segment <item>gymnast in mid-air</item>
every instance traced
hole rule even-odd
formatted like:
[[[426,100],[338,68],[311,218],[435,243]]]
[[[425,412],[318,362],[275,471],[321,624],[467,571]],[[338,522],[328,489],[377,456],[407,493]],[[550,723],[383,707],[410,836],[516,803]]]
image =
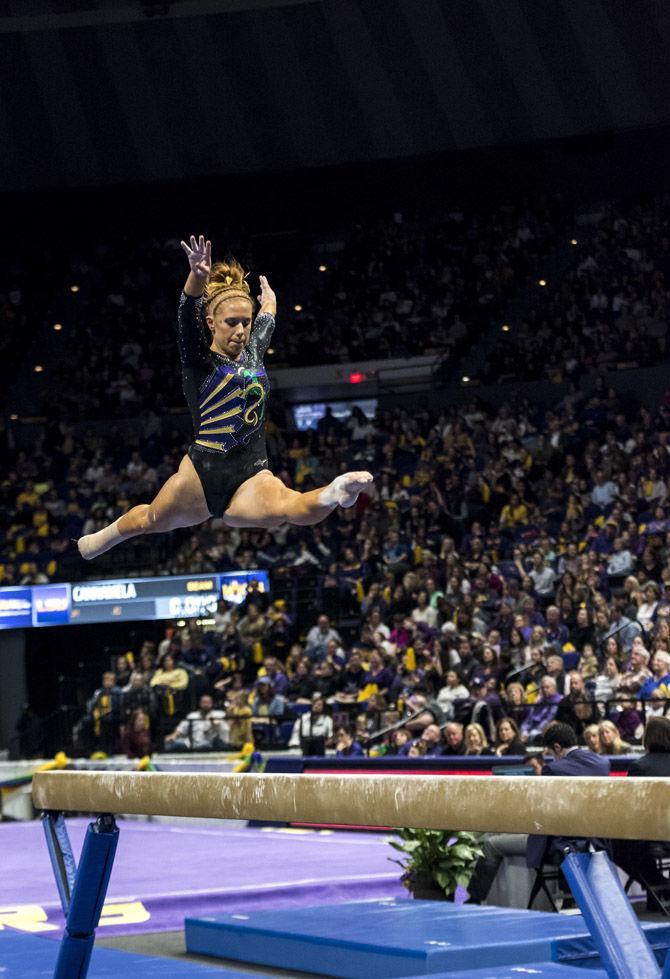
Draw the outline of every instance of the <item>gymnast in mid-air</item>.
[[[260,277],[259,313],[254,319],[255,305],[242,267],[234,260],[211,264],[211,242],[200,236],[181,243],[191,267],[180,300],[178,314],[178,340],[184,392],[193,420],[195,438],[177,471],[166,481],[150,504],[139,504],[102,530],[79,538],[78,549],[83,558],[94,559],[121,542],[140,535],[166,532],[199,524],[212,517],[222,518],[227,526],[245,528],[274,528],[281,524],[312,525],[324,520],[336,507],[353,507],[360,492],[374,481],[369,471],[339,474],[328,486],[302,493],[289,488],[269,470],[263,429],[270,383],[263,362],[275,324],[276,297],[265,276]]]

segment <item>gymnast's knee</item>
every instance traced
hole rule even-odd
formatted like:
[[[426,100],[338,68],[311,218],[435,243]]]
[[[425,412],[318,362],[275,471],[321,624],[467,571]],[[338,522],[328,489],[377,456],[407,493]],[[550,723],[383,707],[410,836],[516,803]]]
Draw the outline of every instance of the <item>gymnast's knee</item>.
[[[161,516],[153,504],[147,504],[144,512],[141,518],[140,525],[143,534],[162,533],[171,529],[170,523],[165,516]]]

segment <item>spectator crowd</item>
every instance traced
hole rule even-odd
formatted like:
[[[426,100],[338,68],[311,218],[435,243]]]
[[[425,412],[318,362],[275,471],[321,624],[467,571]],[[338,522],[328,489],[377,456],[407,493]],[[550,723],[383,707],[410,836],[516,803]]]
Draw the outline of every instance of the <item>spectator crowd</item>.
[[[75,731],[81,751],[216,748],[253,740],[311,748],[413,755],[524,753],[555,718],[571,725],[582,742],[610,755],[640,744],[647,716],[666,713],[670,683],[670,398],[653,410],[608,388],[601,369],[634,352],[641,364],[665,356],[667,201],[641,207],[604,209],[591,240],[575,252],[575,263],[545,298],[489,369],[491,380],[523,365],[529,378],[555,366],[573,381],[588,370],[588,381],[551,406],[522,400],[495,409],[483,403],[433,410],[410,400],[366,418],[357,408],[344,423],[328,413],[312,431],[289,433],[276,404],[266,432],[273,470],[289,485],[303,490],[327,483],[344,469],[367,468],[375,474],[374,490],[318,526],[257,531],[230,529],[216,518],[194,530],[125,544],[96,562],[95,575],[195,573],[267,567],[273,584],[269,598],[253,589],[242,607],[220,607],[212,629],[172,631],[159,648],[146,647],[110,666]],[[4,465],[0,478],[0,585],[76,580],[85,570],[70,540],[97,530],[152,494],[175,469],[191,437],[174,408],[183,406],[175,356],[174,305],[183,274],[177,241],[104,245],[69,264],[71,291],[33,390],[47,421],[32,430],[29,451],[9,419],[0,429]],[[416,355],[430,348],[456,361],[564,232],[556,211],[523,206],[473,216],[454,210],[430,223],[395,218],[369,230],[357,229],[332,247],[306,284],[302,309],[287,313],[271,356],[294,364],[314,360],[316,343],[325,360]],[[6,323],[28,323],[29,284],[18,270],[0,308]],[[112,418],[123,428],[90,422]]]
[[[592,370],[653,365],[668,358],[667,338],[670,296],[668,285],[670,270],[670,199],[666,196],[655,201],[622,206],[606,205],[595,212],[592,225],[584,225],[573,242],[574,257],[563,274],[534,290],[532,306],[510,322],[489,354],[481,374],[482,381],[549,379],[575,381]],[[538,264],[538,283],[542,268]]]
[[[188,710],[216,710],[218,744],[234,744],[250,735],[269,744],[322,739],[346,752],[364,750],[414,755],[520,753],[541,741],[543,731],[553,719],[571,724],[582,742],[606,754],[624,753],[641,742],[647,717],[666,714],[670,692],[670,516],[668,510],[670,408],[663,403],[656,412],[625,404],[600,382],[589,395],[571,397],[550,410],[523,404],[493,412],[473,403],[464,412],[381,412],[374,424],[354,415],[346,427],[329,415],[305,445],[286,448],[286,481],[311,486],[355,458],[377,474],[374,493],[314,528],[279,528],[274,531],[230,530],[216,520],[183,539],[168,570],[206,571],[260,566],[270,568],[274,592],[268,597],[253,587],[243,606],[221,607],[210,631],[171,636],[141,672],[155,699]],[[319,615],[307,620],[278,594],[285,579],[302,580]],[[116,679],[117,694],[103,694],[119,720],[123,697],[134,692],[132,678]],[[169,747],[184,746],[187,727],[167,731]]]

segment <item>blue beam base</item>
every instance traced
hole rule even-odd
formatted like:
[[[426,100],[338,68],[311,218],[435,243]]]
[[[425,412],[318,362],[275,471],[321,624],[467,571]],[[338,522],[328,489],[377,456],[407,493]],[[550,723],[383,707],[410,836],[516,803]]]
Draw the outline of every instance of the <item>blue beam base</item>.
[[[654,955],[620,882],[619,878],[606,853],[602,852],[570,853],[563,862],[562,869],[590,932],[609,979],[661,979],[661,973]]]
[[[95,930],[98,925],[108,886],[119,836],[119,832],[112,815],[101,816],[88,826],[78,867],[73,874],[74,862],[62,815],[58,813],[47,813],[44,818],[47,841],[66,918],[66,928],[62,939],[53,979],[86,979],[95,939]]]

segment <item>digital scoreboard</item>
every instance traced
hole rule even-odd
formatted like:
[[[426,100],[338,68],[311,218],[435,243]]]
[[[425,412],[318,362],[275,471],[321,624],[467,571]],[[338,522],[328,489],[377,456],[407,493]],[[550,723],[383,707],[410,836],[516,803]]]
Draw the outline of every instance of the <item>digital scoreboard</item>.
[[[121,579],[0,588],[0,629],[10,629],[126,621],[183,619],[208,617],[214,614],[219,599],[238,604],[244,600],[250,581],[256,581],[260,592],[269,592],[269,577],[267,571],[257,570],[186,576],[168,576],[152,578]]]

